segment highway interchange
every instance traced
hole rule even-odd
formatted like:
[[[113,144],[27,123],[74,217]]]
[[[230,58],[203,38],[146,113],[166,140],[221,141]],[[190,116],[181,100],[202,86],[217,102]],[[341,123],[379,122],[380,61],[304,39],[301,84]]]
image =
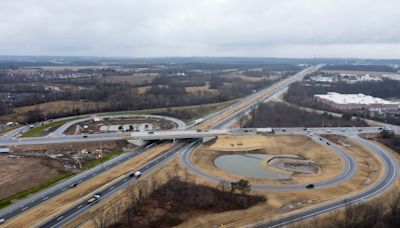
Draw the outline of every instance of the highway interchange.
[[[305,134],[326,145],[327,140],[319,141],[317,134],[338,134],[346,136],[365,146],[382,158],[386,165],[386,170],[385,174],[376,185],[350,198],[332,202],[300,212],[278,220],[268,221],[254,225],[262,227],[277,227],[334,210],[347,204],[374,197],[385,191],[394,184],[398,177],[398,166],[390,154],[377,145],[357,136],[360,132],[365,133],[369,132],[374,133],[379,132],[379,128],[309,128],[307,132],[300,128],[286,128],[284,129],[274,129],[276,134]],[[157,146],[156,142],[124,154],[106,162],[102,165],[81,173],[67,180],[48,189],[15,203],[11,206],[0,211],[0,218],[10,219],[67,190],[72,183],[82,183],[123,162],[145,152],[152,147]],[[306,70],[294,76],[284,80],[266,89],[253,94],[228,107],[204,117],[205,121],[211,120],[223,113],[231,111],[247,102],[252,102],[217,123],[209,129],[225,129],[243,115],[249,112],[260,102],[269,101],[285,91],[288,85],[294,81],[299,80],[307,74],[316,70],[318,67],[306,69]],[[15,130],[5,136],[0,137],[0,145],[21,145],[55,143],[109,140],[121,140],[127,133],[116,133],[92,135],[88,138],[82,138],[82,136],[67,136],[62,133],[74,123],[83,120],[77,120],[62,126],[51,135],[46,137],[29,138],[23,139],[14,137],[18,132],[27,130],[26,127]],[[185,166],[196,174],[215,181],[222,181],[218,177],[210,176],[200,171],[190,163],[189,156],[191,151],[198,145],[199,140],[190,140],[179,143],[172,149],[162,154],[140,168],[144,174],[154,170],[161,165],[166,163],[178,153]],[[337,184],[351,178],[357,170],[357,164],[352,157],[333,143],[329,144],[341,156],[346,163],[346,169],[336,178],[319,183],[315,183],[316,188],[323,188]],[[65,211],[40,225],[40,227],[58,227],[68,223],[73,219],[82,214],[90,207],[86,202],[87,198]],[[125,177],[102,189],[102,198],[108,197],[118,190],[123,188],[134,182],[134,178]],[[304,185],[267,186],[263,185],[252,185],[253,188],[266,190],[289,191],[304,189]],[[195,125],[186,126],[180,122],[178,129],[194,129]],[[267,91],[272,91],[264,96],[261,95]],[[251,101],[258,96],[260,96],[256,101]]]

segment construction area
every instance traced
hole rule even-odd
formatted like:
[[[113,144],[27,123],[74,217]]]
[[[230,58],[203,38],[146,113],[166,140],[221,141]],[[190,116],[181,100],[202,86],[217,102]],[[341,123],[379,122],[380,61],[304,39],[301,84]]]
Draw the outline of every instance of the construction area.
[[[143,131],[156,130],[164,129],[163,130],[175,129],[177,126],[176,124],[170,121],[160,118],[156,118],[148,116],[133,116],[129,117],[97,117],[71,125],[66,131],[65,133],[69,135],[90,134],[95,134],[113,132]]]

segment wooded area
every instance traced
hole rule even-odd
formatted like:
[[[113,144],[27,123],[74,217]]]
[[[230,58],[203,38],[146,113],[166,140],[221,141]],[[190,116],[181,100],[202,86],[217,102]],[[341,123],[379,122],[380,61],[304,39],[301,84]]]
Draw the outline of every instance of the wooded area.
[[[310,112],[282,103],[264,103],[259,105],[259,107],[251,111],[250,118],[244,125],[246,127],[310,127],[336,127],[340,126],[344,127],[359,126],[368,126],[365,122],[361,120],[351,120],[351,117],[344,115],[340,118],[334,117],[327,113],[321,114],[314,112]]]

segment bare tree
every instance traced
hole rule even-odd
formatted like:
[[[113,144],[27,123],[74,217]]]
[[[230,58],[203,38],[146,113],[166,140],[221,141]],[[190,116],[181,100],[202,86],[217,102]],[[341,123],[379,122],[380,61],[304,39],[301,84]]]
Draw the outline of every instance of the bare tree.
[[[113,217],[115,225],[116,224],[120,223],[122,211],[122,205],[123,207],[121,200],[117,199],[116,199],[111,202],[111,204],[110,211]]]
[[[96,228],[105,228],[107,224],[106,225],[107,219],[107,213],[105,209],[104,208],[100,208],[93,212],[92,220]]]

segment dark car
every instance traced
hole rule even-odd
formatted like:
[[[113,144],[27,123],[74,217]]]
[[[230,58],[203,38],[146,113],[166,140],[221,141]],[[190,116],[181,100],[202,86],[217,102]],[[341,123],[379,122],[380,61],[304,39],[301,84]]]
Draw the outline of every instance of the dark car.
[[[313,184],[308,184],[307,186],[306,184],[306,189],[312,189],[316,186]]]
[[[330,145],[332,145],[328,142],[325,144]]]
[[[83,135],[83,138],[88,138],[88,136],[87,135]]]
[[[72,183],[70,186],[70,188],[74,188],[79,184],[77,183]]]
[[[282,132],[285,132],[287,130],[283,129],[282,128]]]

